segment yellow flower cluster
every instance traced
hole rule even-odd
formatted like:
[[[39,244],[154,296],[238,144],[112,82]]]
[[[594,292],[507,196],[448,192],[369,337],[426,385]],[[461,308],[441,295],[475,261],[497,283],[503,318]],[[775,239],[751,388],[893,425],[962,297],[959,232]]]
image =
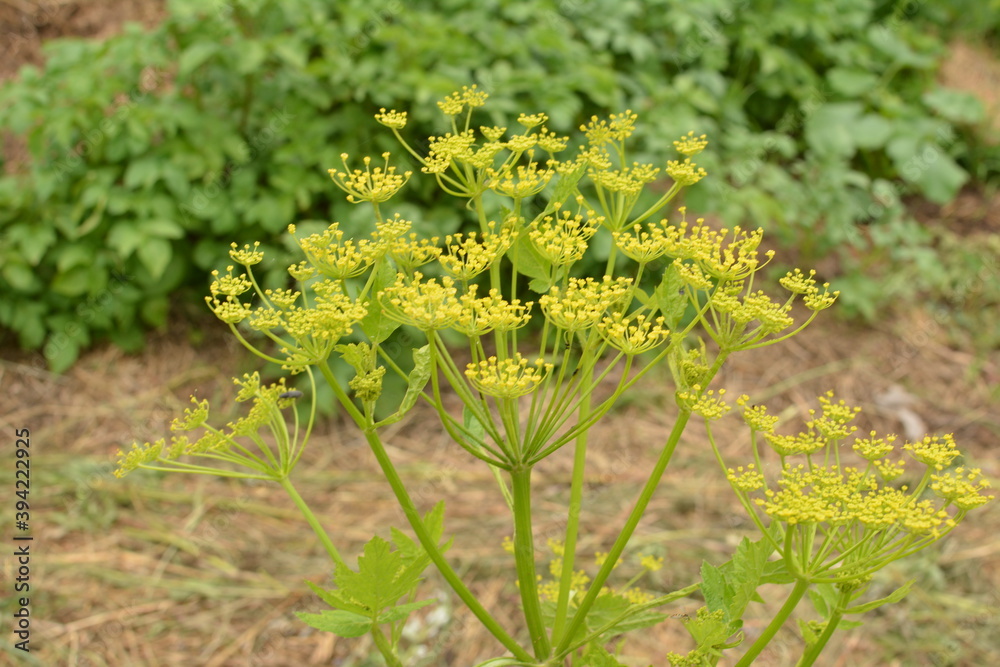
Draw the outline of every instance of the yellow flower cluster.
[[[513,198],[525,198],[541,192],[555,175],[555,170],[550,168],[540,169],[537,162],[532,161],[525,165],[518,165],[514,167],[506,166],[499,171],[490,168],[486,169],[487,179],[487,186],[496,193]]]
[[[445,236],[444,252],[439,256],[439,263],[446,272],[457,280],[467,282],[485,271],[510,248],[516,238],[513,226],[504,225],[498,233],[493,233],[496,223],[490,222],[488,226],[490,231],[479,236],[476,232],[471,232],[466,236],[460,233]]]
[[[297,243],[305,255],[310,265],[325,276],[335,280],[344,280],[365,273],[386,249],[384,244],[366,239],[362,239],[356,242],[350,239],[344,241],[344,232],[339,229],[339,223],[334,223],[321,233],[315,233],[297,240]]]
[[[588,211],[586,221],[582,214],[573,215],[568,211],[562,211],[560,216],[545,216],[540,220],[536,220],[529,229],[528,234],[534,246],[543,257],[557,267],[571,264],[581,259],[589,246],[589,240],[596,232],[603,218],[592,211]]]
[[[255,265],[262,261],[264,254],[259,250],[260,242],[256,241],[252,247],[245,244],[241,250],[234,241],[231,245],[231,249],[229,253],[232,259],[238,263],[245,266],[250,266]]]
[[[407,112],[400,112],[393,110],[387,112],[385,108],[381,108],[379,113],[375,115],[376,121],[383,125],[392,129],[399,130],[404,128],[407,123],[408,117]]]
[[[616,141],[624,141],[634,132],[635,122],[639,116],[630,110],[626,110],[623,114],[611,114],[608,120],[600,119],[596,116],[592,116],[591,120],[587,125],[583,125],[579,128],[585,135],[590,145],[599,146]]]
[[[699,153],[707,146],[708,142],[704,133],[698,137],[694,137],[694,131],[689,131],[687,135],[681,137],[681,139],[673,142],[674,148],[683,155],[690,157]]]
[[[650,320],[643,314],[639,314],[632,317],[625,317],[619,312],[614,312],[609,316],[604,317],[602,321],[597,324],[597,330],[611,346],[629,356],[645,353],[666,341],[670,333],[663,325],[665,318],[660,317]]]
[[[450,94],[443,100],[437,103],[442,112],[450,116],[455,116],[461,113],[466,106],[470,109],[483,106],[488,98],[488,93],[478,90],[477,85],[463,86],[461,91]]]
[[[532,365],[518,353],[513,356],[499,361],[494,355],[478,363],[469,363],[465,373],[472,386],[484,394],[501,399],[510,399],[525,395],[533,391],[552,370],[553,364],[544,362],[540,357]]]
[[[623,302],[631,292],[632,286],[630,279],[605,276],[600,283],[591,278],[570,278],[565,289],[553,285],[548,293],[540,297],[539,303],[546,318],[555,326],[567,332],[573,332],[585,330],[595,326],[602,320],[606,311]]]
[[[617,170],[608,168],[591,170],[588,174],[591,180],[597,185],[609,191],[623,194],[627,196],[637,196],[646,185],[654,181],[660,170],[649,164],[635,163],[631,166]]]
[[[227,276],[220,276],[220,272],[214,269],[211,273],[214,279],[210,287],[210,291],[213,296],[223,295],[235,297],[252,289],[253,285],[247,278],[245,274],[233,277],[232,273],[234,266],[227,266]]]
[[[462,317],[463,309],[452,278],[447,276],[442,277],[440,283],[435,278],[422,283],[423,275],[419,272],[415,272],[412,281],[402,274],[398,275],[395,283],[378,294],[378,299],[387,316],[403,324],[409,325],[426,332],[451,327]]]
[[[688,390],[682,390],[677,393],[678,404],[694,413],[699,415],[707,421],[717,420],[727,414],[731,408],[721,397],[726,393],[726,389],[719,389],[717,397],[714,389],[703,392],[700,385],[694,385]]]
[[[424,159],[423,173],[441,174],[446,171],[454,160],[459,159],[470,160],[474,154],[472,147],[475,141],[472,129],[455,134],[448,132],[442,136],[433,136],[429,138],[428,156]]]
[[[453,328],[470,337],[482,336],[491,331],[509,332],[522,327],[531,319],[530,312],[533,302],[522,303],[518,298],[509,302],[503,299],[499,290],[491,289],[486,297],[476,298],[477,285],[471,285],[469,291],[460,297],[463,310]]]
[[[749,396],[744,394],[737,399],[737,404],[743,408],[743,421],[755,431],[761,431],[767,433],[773,433],[775,426],[779,419],[777,416],[767,415],[767,406],[757,406],[745,407],[749,401]]]
[[[401,175],[396,173],[396,167],[389,165],[390,152],[381,154],[386,163],[384,167],[371,168],[371,158],[367,156],[362,160],[365,166],[364,171],[358,169],[350,170],[347,164],[348,154],[341,154],[345,172],[330,168],[328,172],[335,184],[347,193],[347,200],[352,203],[359,203],[365,201],[377,204],[386,201],[395,195],[409,179],[413,172],[407,171]]]
[[[695,184],[705,177],[707,173],[703,168],[699,167],[688,158],[682,162],[673,160],[667,162],[666,171],[669,176],[680,186],[687,186]]]

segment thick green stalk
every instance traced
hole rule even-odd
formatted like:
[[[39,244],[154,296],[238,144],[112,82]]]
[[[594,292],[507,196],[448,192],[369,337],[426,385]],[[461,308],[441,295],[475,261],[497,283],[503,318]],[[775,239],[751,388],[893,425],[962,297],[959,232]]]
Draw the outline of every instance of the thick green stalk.
[[[402,663],[398,657],[392,645],[378,626],[374,625],[371,631],[372,636],[376,645],[386,662],[387,667],[403,667]]]
[[[749,667],[774,637],[789,618],[810,586],[810,582],[805,578],[798,578],[792,591],[776,615],[762,633],[737,663],[735,667]]]
[[[536,659],[543,660],[551,654],[551,648],[542,617],[537,587],[531,515],[531,490],[530,486],[531,468],[518,466],[511,470],[513,504],[515,525],[514,550],[521,600]]]
[[[670,435],[620,534],[611,548],[603,565],[591,584],[587,594],[582,601],[567,630],[560,640],[556,650],[556,655],[562,655],[570,643],[586,617],[601,591],[613,568],[639,523],[656,489],[677,445],[691,415],[689,411],[683,410],[678,416]]]
[[[827,622],[823,632],[815,643],[807,647],[798,663],[796,667],[811,667],[822,652],[837,628],[844,615],[844,611],[850,599],[851,591],[841,591],[838,603]]]
[[[364,435],[396,497],[419,541],[439,571],[454,591],[490,633],[508,649],[517,659],[531,663],[532,658],[499,624],[465,585],[447,561],[424,525],[422,519],[389,457],[379,437],[374,431],[366,430]]]
[[[583,431],[577,438],[575,444],[573,469],[563,554],[559,593],[552,636],[552,641],[558,644],[561,639],[567,616],[568,603],[572,585],[576,546],[582,501],[586,459],[588,431]],[[590,411],[590,394],[588,393],[580,406],[580,422],[586,421]]]
[[[346,567],[346,565],[336,548],[311,509],[298,492],[286,476],[278,480],[278,481],[300,510],[334,563],[338,566],[342,566]]]

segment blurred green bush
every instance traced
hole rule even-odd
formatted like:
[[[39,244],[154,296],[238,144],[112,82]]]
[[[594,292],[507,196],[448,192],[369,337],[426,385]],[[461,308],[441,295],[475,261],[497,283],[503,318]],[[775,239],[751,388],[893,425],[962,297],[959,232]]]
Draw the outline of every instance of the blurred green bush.
[[[336,219],[350,227],[368,214],[345,203],[325,172],[342,159],[397,149],[371,117],[381,106],[410,110],[409,138],[441,132],[435,101],[463,84],[475,83],[494,95],[482,124],[508,124],[514,111],[535,107],[551,114],[550,128],[568,134],[592,114],[632,108],[642,116],[639,160],[661,162],[677,136],[692,129],[713,141],[701,162],[711,177],[692,190],[686,203],[700,214],[718,213],[727,223],[760,224],[808,264],[831,253],[840,259],[847,306],[869,317],[888,296],[878,282],[894,261],[920,265],[919,279],[900,286],[899,293],[928,288],[940,269],[931,236],[908,217],[900,197],[911,193],[946,203],[969,178],[971,149],[982,110],[977,100],[934,83],[944,39],[927,31],[919,12],[872,0],[749,3],[745,0],[540,0],[529,3],[500,0],[286,0],[172,0],[165,21],[149,32],[132,25],[103,43],[63,39],[47,43],[45,71],[27,68],[0,89],[0,126],[26,139],[31,159],[0,178],[0,327],[14,333],[23,348],[42,350],[54,370],[66,369],[85,346],[105,337],[130,350],[142,345],[144,328],[162,326],[177,303],[200,304],[208,270],[225,266],[229,243],[261,240],[269,251],[268,281],[281,282],[290,250],[282,230],[294,220],[303,231]],[[462,224],[452,203],[435,200],[430,180],[417,176],[408,184],[410,208],[398,211],[426,233],[447,234]],[[978,178],[994,178],[996,172],[977,169]]]

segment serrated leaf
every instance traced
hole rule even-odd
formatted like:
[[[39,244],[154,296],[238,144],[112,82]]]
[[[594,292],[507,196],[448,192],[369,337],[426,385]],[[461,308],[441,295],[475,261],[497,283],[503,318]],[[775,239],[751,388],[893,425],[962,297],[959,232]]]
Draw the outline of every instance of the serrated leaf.
[[[883,598],[849,608],[845,610],[844,614],[862,614],[887,604],[893,604],[899,602],[907,595],[915,580],[911,580],[895,591]]]
[[[436,599],[428,599],[395,606],[379,615],[378,620],[379,623],[389,623],[405,619],[412,611],[425,607],[436,602]]]
[[[591,643],[583,657],[585,665],[589,667],[624,667],[623,663],[619,662],[616,658],[600,645],[596,643]]]
[[[706,601],[706,605],[709,611],[727,611],[731,598],[727,590],[725,578],[720,568],[715,567],[706,561],[702,562],[701,573],[702,583],[700,589]]]
[[[369,632],[373,626],[372,619],[343,610],[325,610],[317,614],[301,612],[296,613],[299,619],[314,628],[325,632],[329,632],[337,636],[348,638],[360,637]]]

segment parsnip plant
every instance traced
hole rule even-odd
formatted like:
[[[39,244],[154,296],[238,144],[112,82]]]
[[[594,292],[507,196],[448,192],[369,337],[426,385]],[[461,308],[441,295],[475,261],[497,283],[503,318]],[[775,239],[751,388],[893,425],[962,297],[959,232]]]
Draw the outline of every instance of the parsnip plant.
[[[334,588],[315,591],[333,609],[299,617],[314,627],[344,636],[370,635],[388,665],[401,665],[400,632],[409,613],[433,601],[415,599],[422,573],[431,563],[495,639],[499,656],[483,665],[618,665],[606,646],[611,638],[664,620],[656,608],[700,590],[706,607],[686,623],[698,646],[686,656],[663,652],[676,665],[714,665],[725,650],[742,651],[741,665],[751,663],[809,591],[826,621],[803,626],[803,665],[812,664],[844,617],[902,597],[907,587],[881,601],[857,602],[873,572],[942,538],[972,509],[988,500],[978,470],[946,470],[957,453],[949,436],[902,446],[927,472],[915,488],[891,484],[903,471],[903,459],[888,459],[894,438],[873,436],[852,441],[865,467],[849,467],[839,461],[856,411],[823,396],[821,413],[800,436],[777,435],[764,407],[742,407],[754,447],[743,462],[721,466],[763,537],[756,543],[744,540],[727,566],[702,568],[701,581],[664,595],[635,586],[641,573],[619,586],[611,578],[693,415],[710,424],[730,409],[711,382],[731,354],[784,341],[804,328],[837,298],[809,272],[792,271],[780,282],[787,294],[775,300],[754,284],[755,274],[771,256],[758,254],[762,230],[712,229],[700,220],[670,222],[657,216],[680,191],[706,175],[691,159],[708,143],[692,132],[673,143],[681,156],[662,167],[630,162],[626,143],[637,117],[629,111],[581,127],[587,141],[571,158],[563,157],[570,140],[548,131],[544,114],[520,115],[518,133],[503,127],[475,127],[472,118],[487,96],[472,86],[438,103],[451,122],[450,132],[430,139],[427,154],[413,150],[403,137],[407,114],[384,110],[376,116],[445,191],[463,200],[479,225],[477,231],[423,239],[410,231],[411,223],[385,208],[413,174],[399,173],[388,154],[329,172],[351,202],[371,206],[372,234],[350,239],[336,222],[320,233],[295,237],[305,259],[289,268],[294,289],[260,289],[252,268],[264,258],[255,246],[232,247],[233,266],[213,277],[208,305],[250,351],[293,374],[305,373],[312,389],[321,377],[369,444],[417,539],[393,529],[391,542],[376,537],[366,545],[355,570],[348,564],[291,481],[315,419],[316,393],[289,389],[283,381],[263,387],[256,373],[236,380],[249,414],[221,429],[208,425],[208,402],[199,400],[171,425],[176,435],[120,454],[119,477],[139,467],[275,481],[284,487],[317,535],[332,560]],[[380,436],[421,400],[432,407],[457,448],[489,465],[512,516],[513,538],[503,545],[513,557],[524,622],[505,625],[483,606],[446,559],[442,504],[421,517]],[[576,559],[590,428],[651,370],[663,362],[672,371],[677,416],[630,514],[591,579]],[[541,577],[532,529],[532,471],[539,462],[565,448],[571,452],[573,467],[564,538],[550,541],[549,578]],[[788,599],[760,639],[744,647],[740,621],[762,582],[791,585]],[[601,277],[579,275],[575,268],[601,232],[613,242]],[[386,341],[401,326],[424,342],[404,364],[386,353]],[[405,378],[408,389],[398,404],[386,409],[382,379],[389,373]],[[764,443],[777,451],[784,463],[778,480],[765,479],[760,450]],[[652,205],[638,205],[643,188],[663,175],[673,182]],[[338,358],[353,367],[354,378],[342,385],[331,367]],[[300,424],[293,402],[309,400],[308,423]],[[446,393],[462,400],[460,414],[447,409]],[[647,554],[642,571],[657,569],[661,562]],[[606,399],[595,396],[596,386],[614,387]],[[467,343],[463,351],[450,344],[458,333]]]

